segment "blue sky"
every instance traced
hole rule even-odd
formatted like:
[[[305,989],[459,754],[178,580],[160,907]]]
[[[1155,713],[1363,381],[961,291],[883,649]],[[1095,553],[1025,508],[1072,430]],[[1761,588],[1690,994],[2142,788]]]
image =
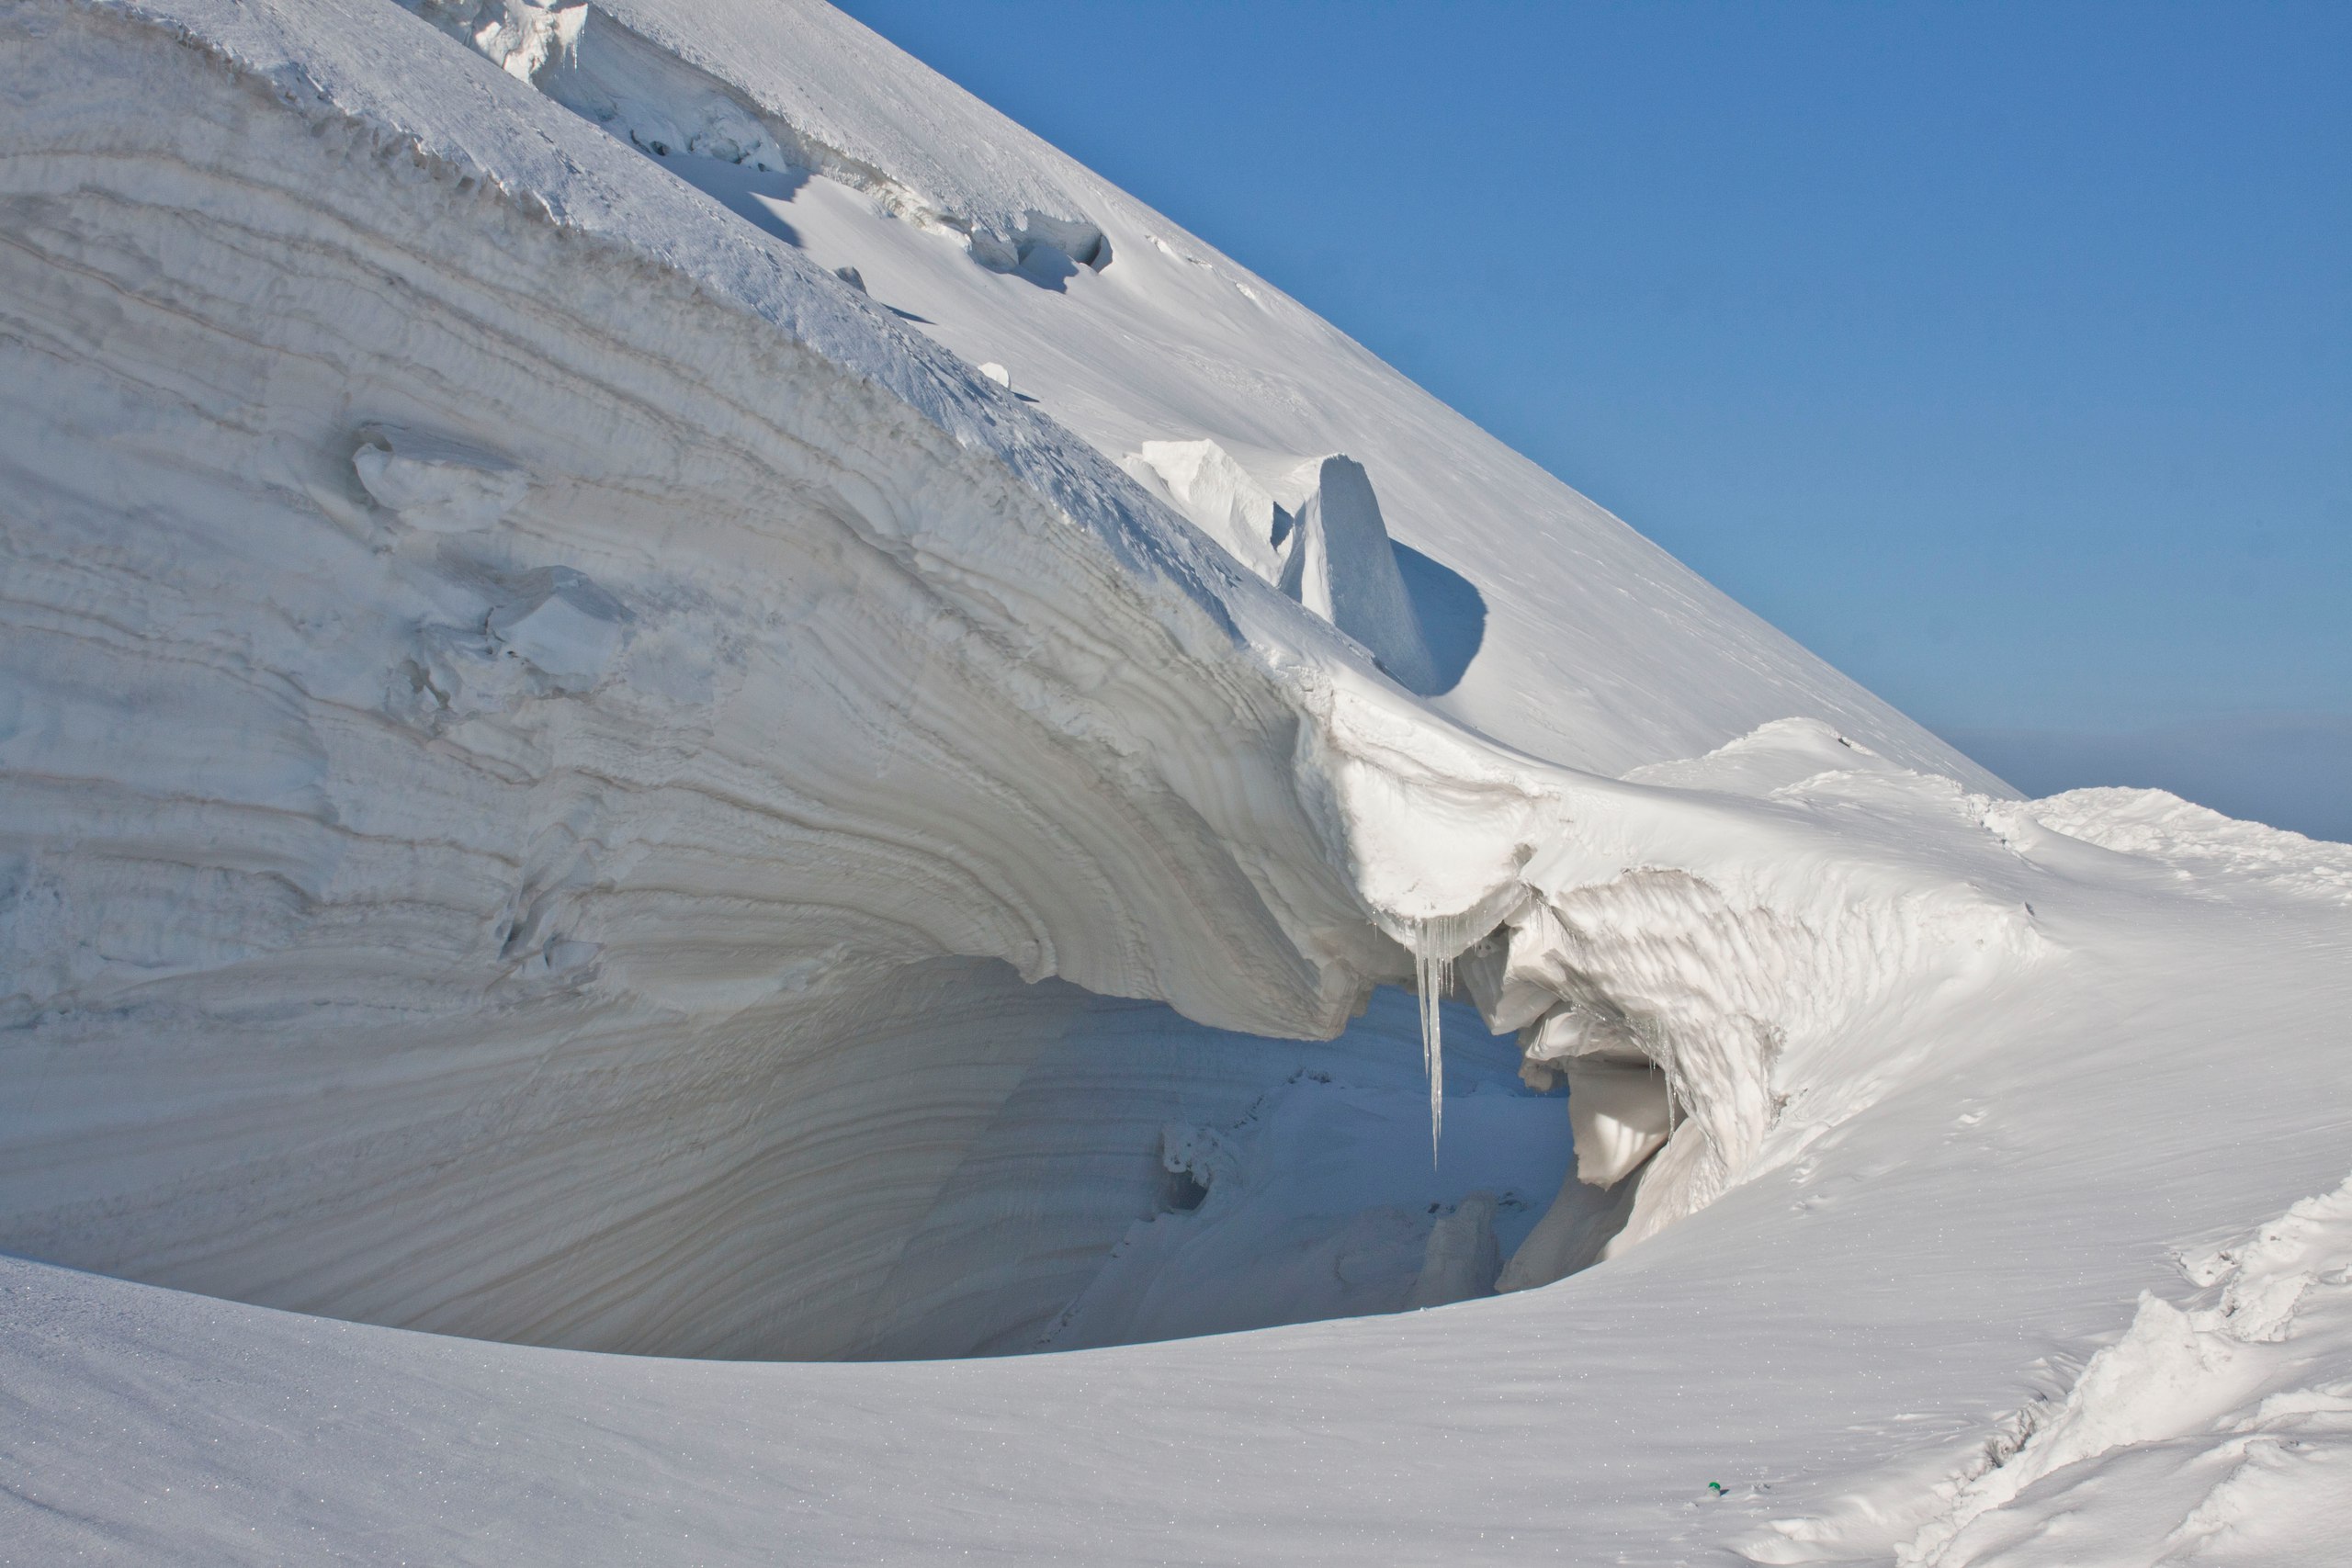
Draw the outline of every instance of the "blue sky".
[[[1842,668],[2035,793],[2086,782],[2168,784],[2216,807],[2335,837],[2352,837],[2352,5],[1390,4],[1308,0],[847,0],[849,12],[1256,269]]]

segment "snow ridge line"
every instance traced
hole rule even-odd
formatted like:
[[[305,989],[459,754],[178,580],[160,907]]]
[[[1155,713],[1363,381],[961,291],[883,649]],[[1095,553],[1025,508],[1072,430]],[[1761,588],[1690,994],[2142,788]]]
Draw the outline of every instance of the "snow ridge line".
[[[1246,640],[1234,611],[1237,597],[1287,604],[1261,585],[1105,457],[791,249],[741,232],[734,218],[684,181],[635,179],[633,170],[582,163],[562,147],[547,162],[545,189],[519,172],[502,172],[462,145],[441,146],[384,105],[354,106],[351,94],[374,89],[321,76],[301,46],[318,43],[268,4],[220,8],[219,0],[11,0],[10,9],[27,19],[45,9],[65,10],[157,32],[312,123],[363,135],[388,157],[403,156],[463,196],[478,189],[572,239],[608,248],[621,265],[654,265],[684,276],[717,307],[752,318],[901,400],[962,446],[991,456],[1067,522],[1095,537],[1131,575],[1170,588],[1189,604],[1188,652],[1205,652],[1199,632],[1229,645]],[[491,67],[491,82],[527,95],[567,122],[582,118],[473,48],[412,14],[406,19]],[[1342,641],[1305,615],[1276,611],[1284,636],[1325,652]],[[317,0],[321,10],[406,12],[395,0]],[[611,146],[615,161],[635,161],[644,154],[595,127],[594,142]],[[686,212],[720,217],[717,244]],[[663,231],[659,247],[633,242],[632,233]],[[542,159],[550,149],[538,146],[523,156]]]
[[[783,117],[748,102],[741,93],[629,28],[605,9],[584,2],[562,5],[561,0],[390,0],[487,58],[514,79],[530,85],[645,152],[666,158],[673,149],[665,142],[651,146],[634,125],[597,119],[576,103],[569,103],[540,78],[552,68],[578,70],[582,39],[592,27],[611,33],[621,51],[650,54],[695,79],[692,85],[720,98],[775,141],[777,160],[829,175],[872,196],[896,216],[969,232],[970,221],[958,220],[880,168],[821,141]],[[763,149],[730,141],[722,150],[690,132],[675,152],[757,164]]]

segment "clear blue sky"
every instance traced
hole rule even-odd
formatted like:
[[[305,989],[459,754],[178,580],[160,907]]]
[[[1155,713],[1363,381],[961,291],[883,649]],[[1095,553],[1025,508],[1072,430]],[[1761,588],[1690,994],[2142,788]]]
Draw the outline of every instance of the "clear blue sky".
[[[2035,792],[2086,782],[2155,784],[2283,825],[2352,838],[2352,4],[1382,4],[1370,0],[847,0],[850,13],[1253,267],[1850,673]]]

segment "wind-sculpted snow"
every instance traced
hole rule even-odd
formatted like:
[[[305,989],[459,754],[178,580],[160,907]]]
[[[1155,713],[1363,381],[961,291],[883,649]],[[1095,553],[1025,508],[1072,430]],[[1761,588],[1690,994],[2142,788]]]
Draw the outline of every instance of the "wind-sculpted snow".
[[[1341,880],[1282,846],[1310,836],[1286,773],[1294,716],[1222,623],[1182,528],[1139,533],[1140,498],[1077,529],[1008,468],[1024,448],[1079,487],[1126,482],[929,349],[839,295],[772,293],[844,358],[854,347],[998,446],[973,451],[875,380],[413,143],[102,11],[11,15],[42,70],[9,126],[9,778],[11,1043],[7,1240],[38,1254],[289,1305],[503,1337],[703,1351],[839,1348],[860,1314],[812,1280],[776,1301],[775,1259],[816,1258],[871,1285],[969,1137],[1069,1010],[1012,974],[1173,1000],[1197,1019],[1281,1035],[1330,1033],[1378,958]],[[502,76],[531,113],[573,134],[581,164],[642,159]],[[388,6],[386,49],[455,47]],[[495,476],[495,505],[447,498],[449,473]],[[123,75],[153,82],[155,113],[121,113]]]
[[[2162,863],[2186,886],[2225,885],[2239,894],[2252,889],[2352,904],[2352,847],[2315,841],[2300,834],[2233,818],[2158,790],[2096,788],[2073,791],[2031,804],[2026,814],[2038,825],[2105,849]]]
[[[1767,1475],[1818,1490],[1899,1450],[1922,1497],[2031,1356],[1984,1329],[1949,1356],[1919,1302],[2078,1343],[2160,1240],[2276,1211],[2329,1151],[2291,1142],[2256,1168],[2218,1159],[2255,1125],[2336,1126],[2344,1086],[2303,1065],[2342,1009],[2340,856],[2142,791],[2022,801],[1240,269],[820,6],[509,0],[21,0],[0,16],[0,1244],[6,1264],[11,1517],[45,1548],[118,1544],[168,1514],[147,1555],[314,1556],[317,1539],[578,1562],[644,1544],[634,1491],[550,1491],[548,1453],[665,1458],[699,1556],[1100,1561],[1151,1554],[1078,1508],[1213,1472],[1217,1505],[1151,1551],[1189,1561],[1525,1560],[1524,1545],[1673,1562],[1791,1511]],[[459,1454],[425,1517],[400,1482],[263,1507],[325,1387],[371,1419],[317,1438],[337,1472],[414,1475],[383,1444]],[[1123,1346],[949,1369],[670,1367],[531,1346],[734,1358],[918,1359]],[[55,1263],[304,1314],[517,1343],[460,1347],[72,1276]],[[1658,1524],[1694,1453],[1757,1472]],[[1138,1351],[1130,1341],[1403,1311],[1405,1317]],[[141,1465],[209,1476],[151,1517]],[[179,1414],[212,1400],[247,1436],[226,1449]],[[1827,1300],[1854,1354],[1800,1351]],[[1770,1550],[1835,1544],[1837,1524],[1774,1532]]]
[[[2064,1393],[2022,1408],[1987,1441],[1977,1464],[1912,1499],[1876,1487],[1828,1517],[1787,1518],[1744,1544],[1748,1561],[1775,1563],[1853,1561],[1894,1532],[1897,1568],[2084,1568],[2187,1562],[2237,1564],[2325,1562],[2339,1553],[2352,1521],[2343,1483],[2352,1465],[2352,1379],[2344,1375],[2352,1343],[2352,1181],[2213,1249],[2180,1261],[2194,1296],[2181,1303],[2144,1291],[2125,1331],[2091,1358]]]
[[[1427,959],[1465,959],[1490,1026],[1518,1029],[1535,1070],[1586,1058],[1657,1069],[1683,1122],[1651,1164],[1619,1245],[1629,1245],[1712,1199],[1747,1168],[1786,1108],[1801,1100],[1807,1122],[1849,1114],[1856,1089],[1839,1058],[1872,1023],[1941,1005],[2033,960],[2046,947],[2027,909],[2019,869],[1984,826],[1996,802],[1885,764],[1818,724],[1785,724],[1681,769],[1687,789],[1716,775],[1737,788],[1762,741],[1852,765],[1801,776],[1759,800],[1544,773],[1469,740],[1408,728],[1394,711],[1334,696],[1317,736],[1329,750],[1318,761],[1349,838],[1343,852],[1383,926]],[[1515,1284],[1542,1283],[1558,1271],[1528,1263],[1506,1274]]]
[[[1420,978],[1432,1004],[1456,953],[1539,897],[1596,931],[1558,950],[1560,995],[1631,1018],[1689,1122],[1645,1184],[1634,1235],[1705,1202],[1744,1167],[1770,1120],[1770,1054],[1809,1021],[1761,998],[1789,974],[1842,974],[1840,923],[1862,919],[1898,968],[1934,961],[1898,917],[1847,911],[1853,888],[1809,877],[1802,913],[1688,870],[1727,854],[1648,793],[1546,767],[1461,733],[1385,682],[1327,616],[1390,646],[1411,634],[1385,558],[1385,606],[1359,612],[1334,574],[1313,615],[1204,541],[1093,450],[480,53],[391,6],[191,7],[37,7],[11,14],[32,75],[9,122],[13,953],[17,1060],[46,1062],[11,1128],[6,1239],[34,1254],[279,1304],[483,1335],[619,1348],[828,1354],[863,1344],[880,1283],[973,1136],[1069,1014],[1066,998],[1006,983],[1057,976],[1099,995],[1159,998],[1202,1023],[1286,1037],[1332,1034],[1375,984]],[[1298,506],[1303,551],[1336,468],[1380,545],[1361,468],[1334,458]],[[1813,1004],[1826,1018],[1858,997],[1830,985]],[[146,109],[122,113],[122,79],[146,84]]]

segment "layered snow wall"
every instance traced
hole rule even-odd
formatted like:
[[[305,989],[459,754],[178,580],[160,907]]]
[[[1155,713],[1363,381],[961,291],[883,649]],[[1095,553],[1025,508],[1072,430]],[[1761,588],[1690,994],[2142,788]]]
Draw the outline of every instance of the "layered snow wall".
[[[1715,600],[1685,572],[1545,479],[1549,524],[1514,547],[1563,587],[1550,611],[1488,578],[1491,668],[1441,710],[1390,546],[1387,497],[1435,519],[1408,388],[1284,300],[1274,309],[1362,427],[1183,431],[1167,402],[1114,418],[1069,382],[1026,401],[815,256],[671,174],[678,159],[853,189],[934,254],[940,289],[1000,289],[974,333],[1218,268],[1121,224],[1178,231],[1016,141],[951,175],[875,129],[914,66],[892,55],[846,107],[780,89],[777,60],[880,47],[830,11],[720,76],[746,10],[688,7],[54,3],[9,8],[0,288],[6,548],[0,1246],[41,1258],[279,1306],[488,1337],[696,1356],[946,1353],[1082,1341],[1104,1250],[1159,1201],[1169,1170],[1169,1083],[1238,1112],[1296,1061],[1230,1038],[1329,1039],[1382,984],[1422,985],[1434,1108],[1445,976],[1572,1091],[1581,1176],[1499,1272],[1534,1285],[1667,1224],[1868,1096],[1848,1067],[1888,1018],[1950,1005],[2038,950],[1987,796],[1902,764],[1964,763]],[[1257,558],[1255,500],[1227,476],[1232,534],[1122,470],[1147,433],[1253,455],[1327,453]],[[1395,1306],[1485,1287],[1495,1217],[1464,1192],[1408,1238]],[[1521,694],[1549,613],[1574,643],[1576,592],[1619,601],[1612,671],[1539,705]],[[1536,479],[1460,432],[1463,508],[1507,507]],[[1574,767],[1692,754],[1786,712],[1805,714],[1663,778],[1620,783]],[[1025,1140],[1075,1150],[1063,1164],[970,1184]],[[1106,998],[1168,1003],[1155,1059]],[[1202,373],[1182,395],[1205,424],[1232,378]],[[1022,274],[1046,242],[1096,281]],[[1070,355],[1105,329],[1058,317]]]

